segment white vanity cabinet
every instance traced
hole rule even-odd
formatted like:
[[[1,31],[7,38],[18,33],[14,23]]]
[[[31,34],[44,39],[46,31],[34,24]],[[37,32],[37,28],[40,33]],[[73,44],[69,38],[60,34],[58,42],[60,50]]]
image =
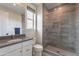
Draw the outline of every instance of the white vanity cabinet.
[[[13,52],[14,51],[15,51],[21,48],[22,47],[22,43],[18,43],[16,44],[15,44],[8,46],[1,48],[0,49],[0,55],[5,55]]]
[[[8,46],[1,48],[0,49],[0,56],[32,56],[32,42],[34,41],[31,40],[27,40],[29,41],[26,41],[19,43]]]
[[[14,51],[12,51],[4,55],[5,56],[22,56],[22,49],[18,49]]]
[[[33,40],[29,40],[31,41],[26,41],[22,43],[23,45],[23,47],[22,52],[23,56],[32,56],[32,50]]]
[[[22,50],[23,56],[29,55],[30,57],[32,54],[32,45],[27,46],[23,47],[23,52]]]

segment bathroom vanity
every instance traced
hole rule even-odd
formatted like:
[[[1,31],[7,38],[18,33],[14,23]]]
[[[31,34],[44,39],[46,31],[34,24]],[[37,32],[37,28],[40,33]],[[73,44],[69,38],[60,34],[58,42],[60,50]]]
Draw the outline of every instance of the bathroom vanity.
[[[14,6],[12,2],[11,4],[7,3],[6,4],[2,3],[4,4],[0,4],[0,56],[32,56],[32,50],[33,40],[32,40],[35,34],[36,30],[36,22],[35,24],[36,20],[36,15],[35,10],[36,12],[36,7],[34,7],[32,8],[32,6],[29,5],[31,4],[16,4],[16,6]],[[31,23],[27,20],[28,14],[29,16],[32,20]],[[32,25],[31,26],[27,25],[27,23]],[[32,11],[30,10],[31,8],[33,9],[34,10]],[[28,5],[29,8],[27,8]],[[30,11],[31,13],[28,12]]]
[[[26,39],[24,34],[23,34],[21,35],[13,35],[12,37],[14,38],[10,38],[11,36],[6,36],[2,38],[8,37],[5,39],[1,39],[0,37],[0,56],[32,56],[32,49],[33,39],[32,41],[33,38],[26,37]],[[8,38],[10,39],[7,39]]]

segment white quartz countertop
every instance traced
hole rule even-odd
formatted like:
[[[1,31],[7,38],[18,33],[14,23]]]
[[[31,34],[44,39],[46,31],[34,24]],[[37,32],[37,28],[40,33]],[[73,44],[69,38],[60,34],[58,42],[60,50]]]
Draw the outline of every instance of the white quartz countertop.
[[[4,39],[0,40],[0,48],[4,47],[15,44],[22,42],[29,40],[32,40],[32,37],[25,37],[27,38],[19,39],[20,38],[14,39]]]

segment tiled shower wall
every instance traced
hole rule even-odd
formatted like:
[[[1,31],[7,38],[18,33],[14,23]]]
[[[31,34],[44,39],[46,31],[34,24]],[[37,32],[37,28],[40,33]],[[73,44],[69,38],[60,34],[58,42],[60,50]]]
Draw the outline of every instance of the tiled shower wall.
[[[44,10],[44,23],[43,28],[44,26],[43,33],[43,40],[44,46],[50,45],[64,49],[70,51],[75,52],[75,48],[76,38],[76,24],[75,26],[76,22],[76,4],[65,4],[60,6],[59,6],[54,9],[48,11]]]

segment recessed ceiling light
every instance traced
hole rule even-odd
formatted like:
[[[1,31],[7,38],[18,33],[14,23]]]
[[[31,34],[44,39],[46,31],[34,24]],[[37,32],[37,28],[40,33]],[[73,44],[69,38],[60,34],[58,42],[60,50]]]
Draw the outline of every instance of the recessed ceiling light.
[[[56,10],[56,9],[57,8],[53,9]]]
[[[60,10],[63,8],[59,7],[59,11]]]
[[[13,3],[13,6],[16,6],[16,3]]]

